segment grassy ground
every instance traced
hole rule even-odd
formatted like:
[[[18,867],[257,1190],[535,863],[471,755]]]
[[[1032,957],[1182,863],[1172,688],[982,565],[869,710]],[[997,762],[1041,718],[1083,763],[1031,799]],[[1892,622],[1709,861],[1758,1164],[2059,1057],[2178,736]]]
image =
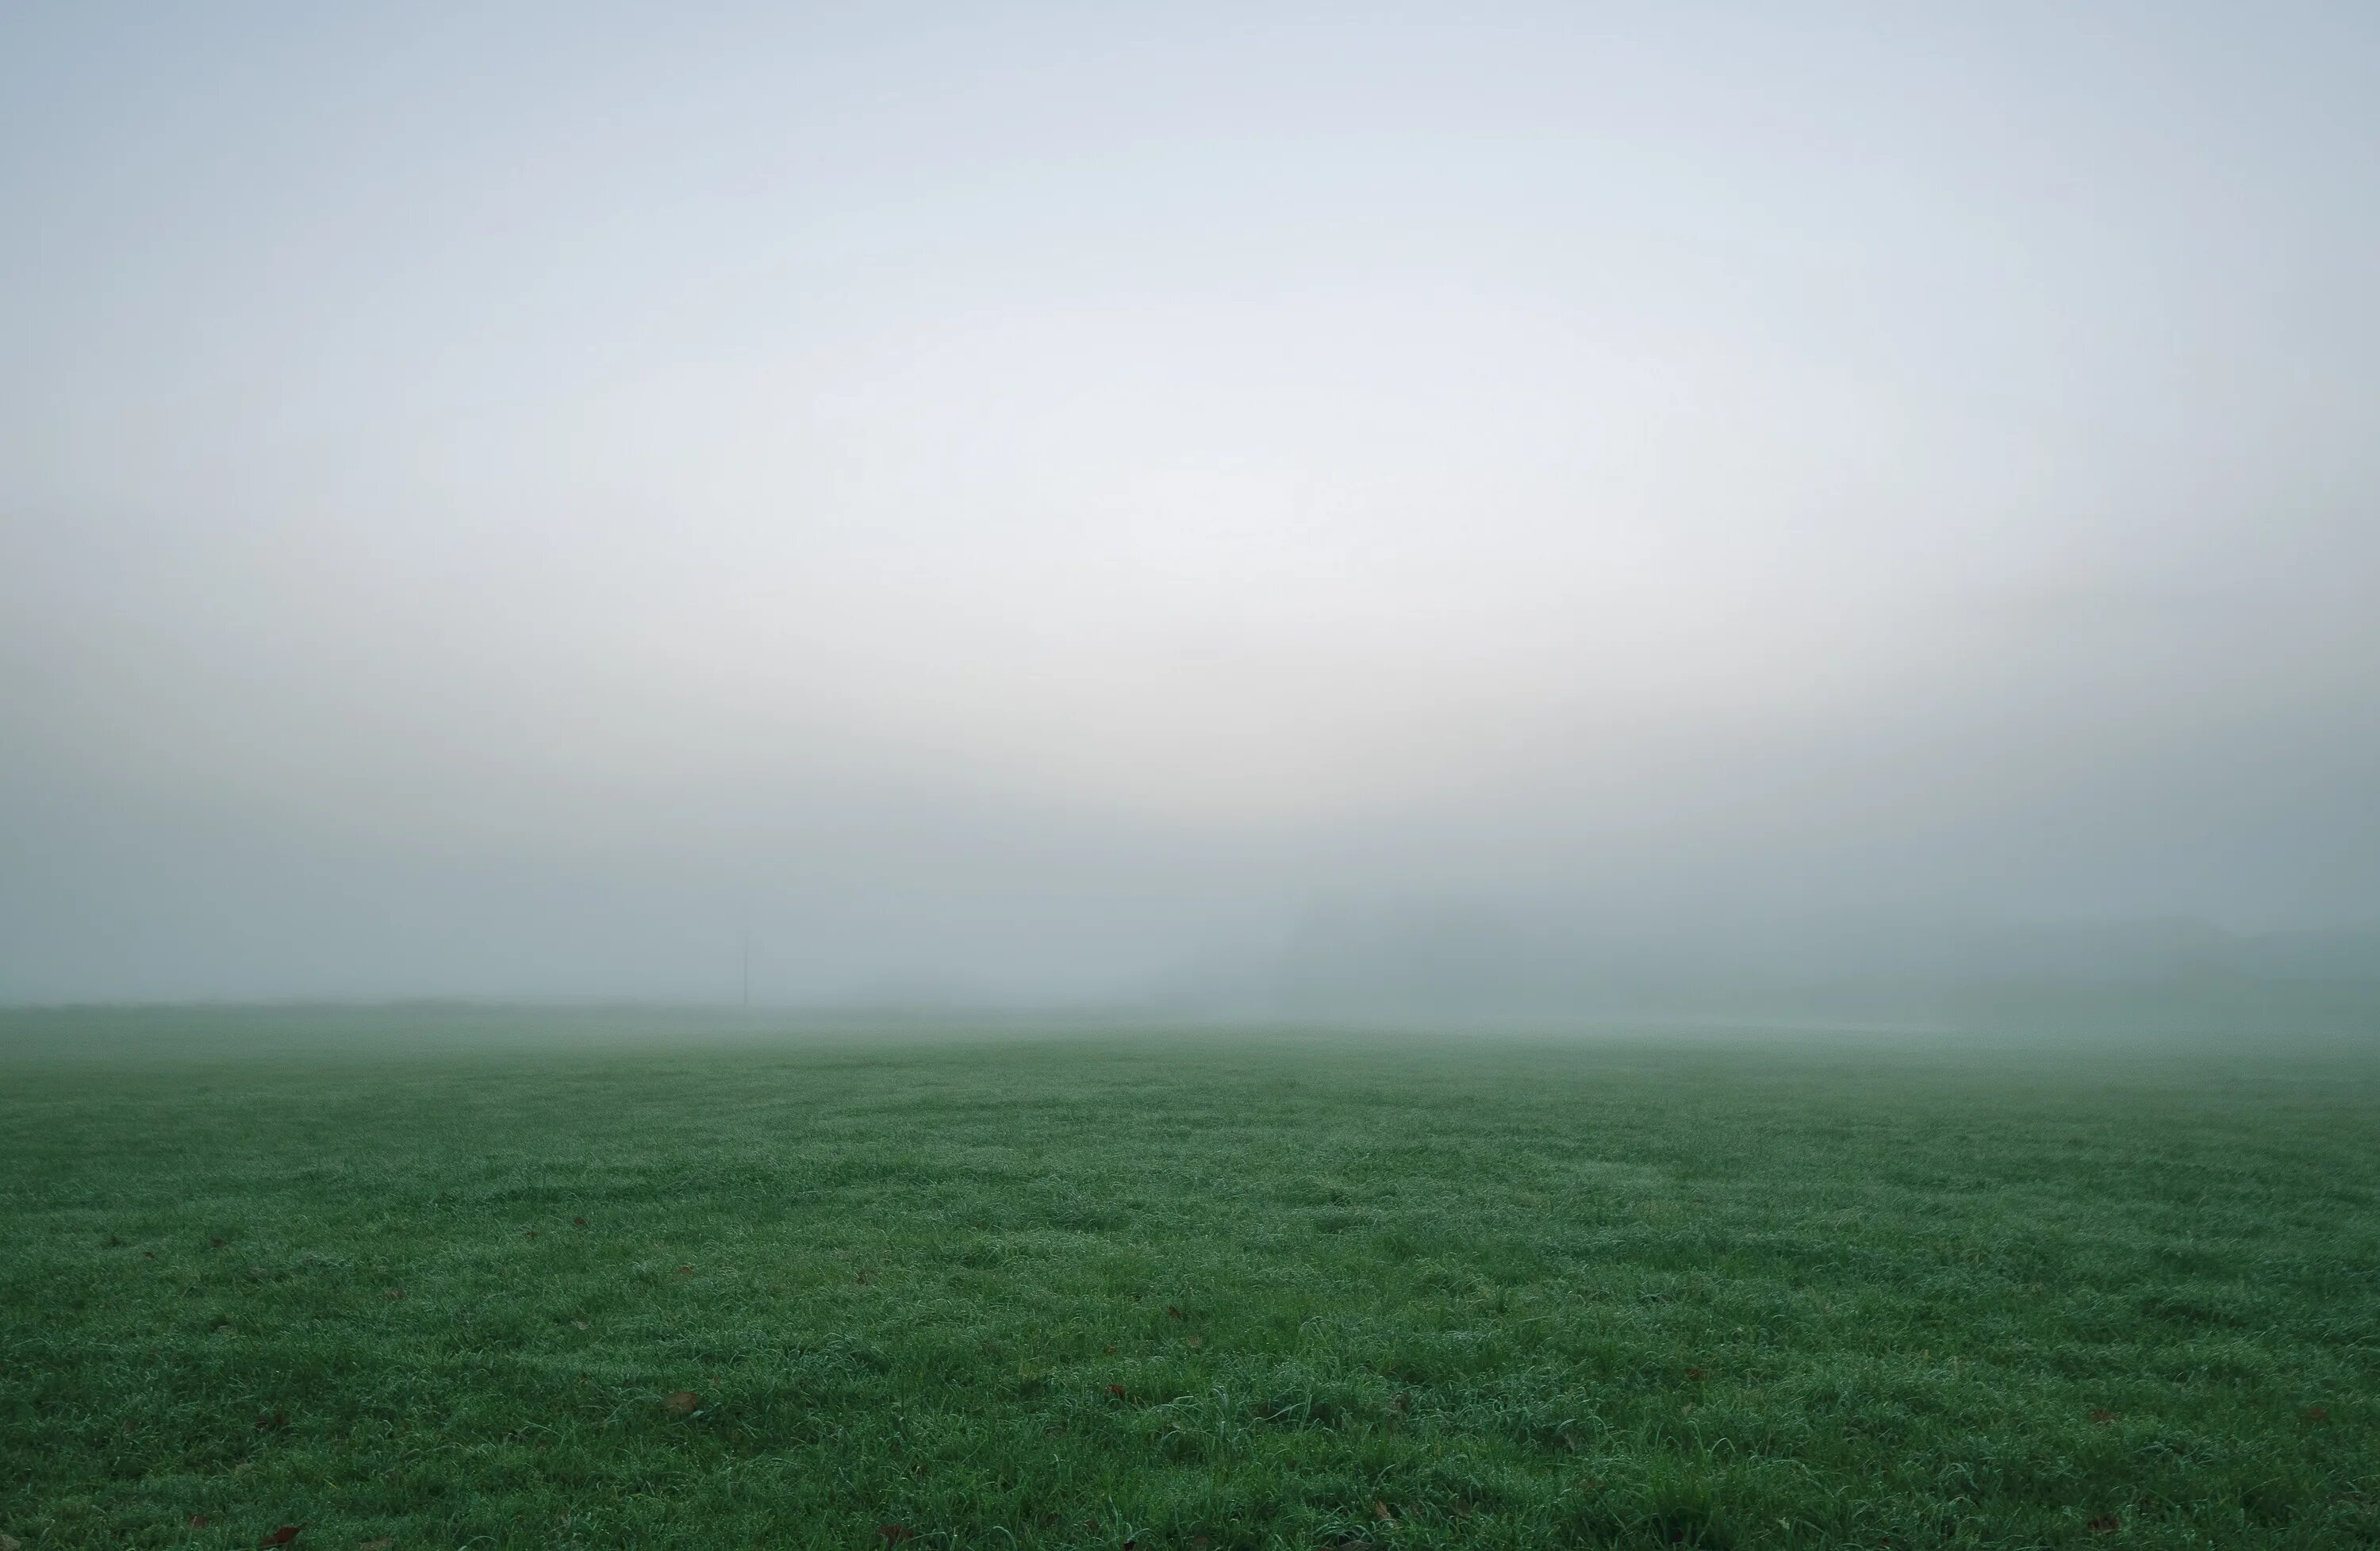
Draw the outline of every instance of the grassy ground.
[[[2347,1546],[2380,1541],[2380,1063],[2334,1056],[2301,1066],[1793,1046],[1116,1038],[743,1042],[499,1053],[330,1054],[108,1060],[110,1029],[15,1016],[0,1035],[0,1529],[25,1546],[251,1545],[288,1524],[304,1546],[678,1546],[1840,1545]]]

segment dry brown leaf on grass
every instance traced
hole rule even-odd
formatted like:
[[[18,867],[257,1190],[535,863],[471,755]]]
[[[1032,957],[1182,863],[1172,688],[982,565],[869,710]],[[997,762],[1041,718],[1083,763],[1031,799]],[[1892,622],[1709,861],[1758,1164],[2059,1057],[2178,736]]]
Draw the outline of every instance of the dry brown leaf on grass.
[[[663,1407],[670,1414],[682,1417],[693,1414],[700,1406],[699,1397],[692,1391],[673,1392],[663,1400]]]
[[[258,1543],[260,1547],[273,1547],[288,1545],[296,1540],[305,1526],[301,1524],[285,1524],[273,1530]]]
[[[2120,1520],[2115,1515],[2111,1513],[2099,1515],[2090,1520],[2085,1527],[2093,1533],[2112,1533],[2120,1528]]]

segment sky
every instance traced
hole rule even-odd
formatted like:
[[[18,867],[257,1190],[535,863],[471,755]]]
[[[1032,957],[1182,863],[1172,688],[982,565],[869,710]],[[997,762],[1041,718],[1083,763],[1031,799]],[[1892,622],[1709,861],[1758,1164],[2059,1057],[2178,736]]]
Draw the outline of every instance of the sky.
[[[1690,941],[1852,923],[2191,920],[2241,933],[2380,926],[2380,12],[2366,5],[804,6],[28,5],[0,14],[0,1000],[343,996],[735,997],[789,1000],[1101,998],[1280,952],[1327,922],[1440,905]]]

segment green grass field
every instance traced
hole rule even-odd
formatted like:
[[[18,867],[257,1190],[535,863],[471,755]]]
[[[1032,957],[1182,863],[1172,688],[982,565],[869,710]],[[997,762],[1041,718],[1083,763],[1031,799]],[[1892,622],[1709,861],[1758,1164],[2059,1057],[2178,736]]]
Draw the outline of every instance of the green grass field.
[[[459,1012],[0,1017],[0,1531],[23,1546],[251,1545],[293,1524],[298,1547],[936,1546],[2345,1546],[2380,1540],[2380,1059],[1998,1052],[1852,1041],[1488,1041],[1130,1035],[638,1037],[599,1018],[469,1050],[485,1029]]]

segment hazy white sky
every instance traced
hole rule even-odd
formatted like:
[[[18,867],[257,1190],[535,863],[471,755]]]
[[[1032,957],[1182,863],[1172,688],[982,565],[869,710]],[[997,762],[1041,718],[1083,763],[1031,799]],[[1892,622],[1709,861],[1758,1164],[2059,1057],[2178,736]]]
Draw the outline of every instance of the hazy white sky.
[[[1276,935],[1325,898],[1596,893],[1756,908],[2201,916],[2247,927],[2380,920],[2380,12],[2366,5],[941,7],[72,6],[0,11],[0,997],[421,991],[697,994],[715,988],[735,921],[756,915],[778,995],[916,983],[1074,989]]]

